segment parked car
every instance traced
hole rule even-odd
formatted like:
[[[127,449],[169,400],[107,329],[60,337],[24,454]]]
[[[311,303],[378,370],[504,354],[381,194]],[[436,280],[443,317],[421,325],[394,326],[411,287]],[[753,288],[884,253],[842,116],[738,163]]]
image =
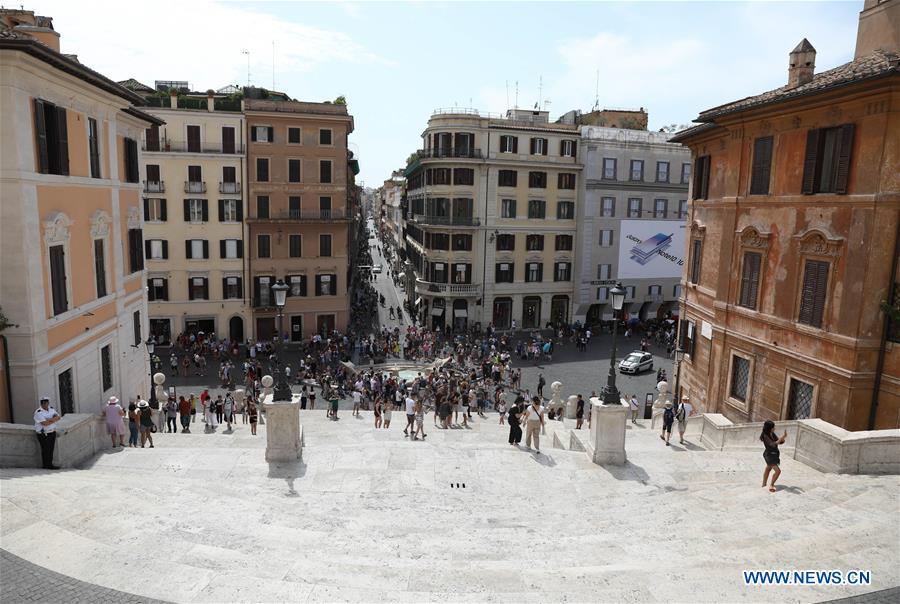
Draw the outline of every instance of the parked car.
[[[375,264],[372,268],[372,272],[376,274],[381,274],[383,269],[381,264]]]
[[[653,358],[650,353],[638,351],[633,351],[619,363],[619,372],[636,374],[646,370],[653,371]]]

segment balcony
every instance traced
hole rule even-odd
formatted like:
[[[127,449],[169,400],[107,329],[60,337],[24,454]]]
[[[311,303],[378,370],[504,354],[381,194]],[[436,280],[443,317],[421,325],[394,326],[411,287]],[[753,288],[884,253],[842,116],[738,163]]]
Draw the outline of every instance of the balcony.
[[[237,182],[223,182],[219,181],[219,192],[225,194],[241,194],[241,183]]]
[[[439,147],[435,148],[418,150],[416,153],[417,158],[422,159],[455,158],[483,159],[483,155],[481,149],[466,147]]]
[[[433,216],[416,214],[413,218],[415,222],[423,225],[446,226],[461,226],[476,227],[480,226],[480,219],[472,216]]]
[[[415,288],[417,294],[431,295],[438,294],[451,295],[467,297],[475,297],[480,295],[480,284],[466,284],[444,283],[429,282],[420,279],[416,279]]]
[[[165,193],[165,185],[164,181],[151,181],[145,180],[143,191],[149,193]]]
[[[205,181],[184,181],[184,193],[206,193],[206,185]]]
[[[293,210],[270,211],[268,216],[264,217],[254,216],[249,219],[252,221],[330,221],[345,220],[349,218],[343,208],[332,208],[334,209],[305,210],[307,209]]]
[[[165,152],[188,153],[221,154],[240,154],[244,152],[243,145],[238,142],[229,142],[203,143],[196,141],[179,141],[164,140],[160,141],[144,141],[142,144],[142,150],[146,152]]]

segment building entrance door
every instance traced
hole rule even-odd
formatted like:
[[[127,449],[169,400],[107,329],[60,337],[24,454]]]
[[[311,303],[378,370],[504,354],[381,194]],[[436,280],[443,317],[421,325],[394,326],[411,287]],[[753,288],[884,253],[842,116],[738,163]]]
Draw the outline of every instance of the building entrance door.
[[[259,341],[265,341],[272,340],[275,334],[275,317],[258,317],[256,320],[256,339]]]
[[[332,333],[335,328],[335,315],[333,314],[317,315],[317,333],[326,336]]]
[[[230,318],[229,325],[229,339],[233,341],[240,342],[244,340],[244,334],[243,319],[238,316]]]
[[[303,336],[302,315],[298,316],[290,316],[290,338],[292,342],[299,342],[303,340]]]
[[[523,301],[523,314],[522,327],[527,329],[530,328],[540,328],[541,304],[541,299],[538,297],[526,297]]]

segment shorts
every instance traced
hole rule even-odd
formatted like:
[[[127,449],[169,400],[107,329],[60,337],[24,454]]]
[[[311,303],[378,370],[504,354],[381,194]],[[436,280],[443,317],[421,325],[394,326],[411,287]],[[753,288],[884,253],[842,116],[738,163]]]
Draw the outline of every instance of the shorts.
[[[141,433],[150,433],[153,427],[154,426],[139,425],[139,429]]]
[[[765,461],[767,465],[771,465],[780,466],[780,451],[774,451],[772,452],[764,452],[763,455]]]

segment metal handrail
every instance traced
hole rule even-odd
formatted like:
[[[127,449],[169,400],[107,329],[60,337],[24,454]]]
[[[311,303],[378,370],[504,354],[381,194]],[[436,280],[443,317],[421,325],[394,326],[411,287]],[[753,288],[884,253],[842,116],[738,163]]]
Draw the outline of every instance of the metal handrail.
[[[267,217],[261,217],[255,216],[251,218],[254,220],[341,220],[347,217],[343,208],[334,208],[330,209],[313,209],[285,210],[271,211]]]
[[[417,151],[416,155],[418,159],[429,158],[460,158],[483,159],[483,154],[481,149],[468,147],[436,147],[438,148],[422,149]]]
[[[144,192],[157,192],[161,193],[165,192],[165,181],[152,181],[144,180]]]
[[[205,181],[184,181],[184,193],[206,193],[206,185]]]
[[[420,224],[442,226],[480,226],[480,218],[471,216],[437,216],[414,214],[414,221]]]
[[[241,193],[241,182],[225,182],[219,181],[219,193]]]
[[[229,150],[226,151],[223,143],[201,143],[194,145],[187,141],[182,141],[160,140],[158,143],[150,144],[145,140],[142,145],[142,150],[149,152],[173,152],[200,153],[235,154],[240,154],[244,152],[243,146],[239,141],[235,141]]]

